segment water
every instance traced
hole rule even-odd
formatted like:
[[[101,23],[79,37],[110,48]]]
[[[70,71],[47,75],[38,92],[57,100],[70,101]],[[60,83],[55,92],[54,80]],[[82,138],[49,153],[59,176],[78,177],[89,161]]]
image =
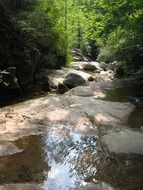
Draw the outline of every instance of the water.
[[[0,185],[7,184],[17,184],[21,183],[40,184],[41,190],[143,190],[143,156],[130,154],[110,154],[103,152],[99,142],[97,131],[93,132],[94,128],[88,129],[88,133],[82,133],[74,130],[74,126],[59,125],[49,130],[46,135],[25,137],[19,140],[15,141],[15,145],[24,150],[22,153],[4,157],[0,157]],[[111,101],[129,101],[135,104],[136,108],[129,118],[128,123],[130,127],[140,129],[143,125],[143,107],[140,88],[135,85],[128,85],[124,84],[123,86],[108,91],[106,100]]]
[[[143,126],[143,87],[142,85],[137,83],[138,82],[125,81],[121,81],[117,84],[117,88],[115,83],[115,88],[108,90],[107,89],[107,94],[106,98],[103,99],[109,101],[130,102],[135,105],[135,109],[130,116],[128,120],[127,125],[132,128],[142,128]]]
[[[92,162],[93,158],[97,157],[97,137],[95,136],[87,135],[76,133],[65,127],[62,126],[58,128],[54,128],[45,135],[43,136],[35,136],[25,137],[15,142],[18,147],[24,149],[24,152],[20,154],[0,158],[0,183],[3,184],[12,183],[35,182],[40,184],[44,189],[53,190],[60,190],[78,189],[82,186],[88,184],[84,181],[91,172],[91,163],[92,165],[92,173],[97,171]]]
[[[87,135],[76,132],[70,129],[66,125],[58,128],[54,128],[45,135],[41,136],[35,136],[25,137],[15,142],[18,147],[24,149],[24,152],[15,155],[3,157],[0,158],[0,184],[19,183],[35,183],[40,184],[43,190],[113,190],[143,190],[143,157],[136,155],[106,155],[102,152],[98,142],[98,137],[91,134]]]

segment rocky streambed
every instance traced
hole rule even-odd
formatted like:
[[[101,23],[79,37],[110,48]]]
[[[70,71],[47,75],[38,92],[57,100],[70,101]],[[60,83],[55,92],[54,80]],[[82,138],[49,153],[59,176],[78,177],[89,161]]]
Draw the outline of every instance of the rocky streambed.
[[[143,176],[142,172],[143,166],[143,138],[142,127],[134,129],[129,127],[129,119],[131,114],[135,108],[133,104],[122,99],[122,102],[113,101],[109,92],[113,91],[120,84],[118,81],[104,80],[98,82],[88,80],[85,86],[76,86],[62,95],[50,94],[43,97],[30,100],[9,106],[1,108],[0,115],[0,189],[11,190],[16,189],[23,190],[59,190],[95,190],[139,190],[143,189]],[[60,74],[59,77],[54,79],[55,84],[60,78]]]

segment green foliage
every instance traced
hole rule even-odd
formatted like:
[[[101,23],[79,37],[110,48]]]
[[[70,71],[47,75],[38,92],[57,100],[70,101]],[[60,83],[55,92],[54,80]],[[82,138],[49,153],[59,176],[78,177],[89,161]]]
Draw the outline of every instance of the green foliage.
[[[139,69],[140,71],[140,66],[142,65],[143,59],[143,6],[143,2],[139,0],[135,0],[131,1],[127,0],[117,0],[116,2],[111,0],[107,4],[104,0],[105,7],[107,11],[104,16],[104,24],[105,22],[104,28],[102,32],[102,39],[105,38],[106,42],[102,41],[106,46],[106,47],[110,48],[111,47],[107,45],[112,43],[112,47],[114,48],[114,54],[116,59],[124,63],[123,65],[127,65],[127,69],[126,69],[128,73],[133,73],[137,71]]]
[[[136,70],[137,71],[132,74],[138,79],[141,80],[143,80],[143,66],[142,66]]]
[[[114,61],[115,59],[115,51],[113,47],[108,45],[106,45],[106,46],[101,48],[100,53],[101,54],[99,54],[97,59],[100,61],[102,61],[106,63],[109,63]]]
[[[41,53],[42,51],[43,57],[43,61],[42,66],[46,66],[52,68],[59,67],[65,65],[66,61],[66,55],[65,40],[61,32],[57,29],[58,19],[60,17],[56,16],[59,14],[57,9],[54,5],[54,1],[46,0],[39,0],[35,1],[35,2],[31,0],[32,1],[24,1],[25,3],[20,6],[17,7],[19,7],[19,11],[18,18],[21,23],[24,23],[29,26],[28,28],[35,33],[36,36],[38,36],[38,42]],[[29,4],[31,8],[28,7]]]
[[[68,59],[70,52],[72,48],[79,48],[88,55],[89,55],[95,60],[100,47],[100,53],[98,57],[101,60],[108,62],[114,61],[115,59],[124,63],[123,65],[127,65],[129,70],[134,73],[140,67],[143,60],[143,1],[139,0],[116,0],[118,1],[110,0],[73,0],[26,0],[22,1],[18,0],[18,10],[21,10],[19,16],[19,18],[31,27],[39,37],[39,43],[42,50],[45,54],[49,53],[49,61],[55,63],[64,64],[65,58]]]

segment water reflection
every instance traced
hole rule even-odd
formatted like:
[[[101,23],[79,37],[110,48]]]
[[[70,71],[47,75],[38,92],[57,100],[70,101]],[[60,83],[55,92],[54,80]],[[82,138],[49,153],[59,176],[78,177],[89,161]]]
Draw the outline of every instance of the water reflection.
[[[142,92],[140,84],[136,83],[137,82],[132,82],[132,83],[129,81],[119,81],[119,83],[117,83],[117,86],[115,82],[114,87],[115,88],[108,90],[107,91],[107,95],[105,99],[105,100],[112,101],[118,101],[122,102],[126,101],[131,102],[137,104],[141,101],[139,100],[143,100],[142,97]]]
[[[97,136],[83,134],[76,132],[65,126],[59,127],[53,127],[51,131],[46,135],[38,137],[36,136],[26,137],[16,142],[16,145],[25,150],[24,152],[16,155],[0,158],[0,184],[13,183],[21,183],[26,182],[35,183],[41,184],[43,190],[104,190],[143,190],[143,157],[136,155],[126,155],[124,154],[116,155],[112,153],[111,154],[103,152],[99,145]]]
[[[43,181],[45,177],[43,174],[43,171],[48,171],[50,168],[44,158],[41,147],[41,139],[40,141],[39,137],[33,136],[31,137],[26,137],[19,140],[15,143],[17,145],[25,151],[21,153],[9,156],[3,157],[0,158],[0,184],[11,183],[15,183],[28,182],[35,181],[39,183]]]
[[[133,111],[128,119],[128,125],[132,128],[138,128],[142,130],[143,130],[143,103],[142,101],[141,105],[136,106],[135,110]]]
[[[44,186],[45,190],[46,188],[50,190],[54,189],[56,190],[61,189],[65,190],[69,189],[73,189],[82,182],[83,184],[83,181],[87,175],[87,173],[92,171],[88,168],[93,166],[89,165],[90,166],[84,165],[85,161],[83,160],[87,159],[89,152],[92,152],[92,157],[96,156],[97,152],[96,151],[96,144],[97,140],[96,137],[90,136],[90,137],[69,131],[66,131],[66,137],[63,129],[63,134],[61,131],[57,131],[57,133],[53,132],[51,132],[42,138],[45,143],[45,147],[44,148],[45,154],[50,165],[52,165],[51,171],[48,172],[48,176],[47,181],[44,182]],[[84,157],[84,154],[86,154],[86,157]],[[81,162],[82,164],[82,169],[81,166]],[[86,169],[86,174],[85,172]]]
[[[137,83],[136,81],[132,81],[132,84],[131,81],[119,81],[119,84],[116,85],[116,83],[113,85],[116,87],[107,91],[107,95],[104,99],[104,100],[111,101],[128,102],[130,102],[134,104],[135,105],[135,109],[130,116],[128,120],[127,125],[131,127],[132,128],[142,128],[143,126],[143,89],[142,84]]]

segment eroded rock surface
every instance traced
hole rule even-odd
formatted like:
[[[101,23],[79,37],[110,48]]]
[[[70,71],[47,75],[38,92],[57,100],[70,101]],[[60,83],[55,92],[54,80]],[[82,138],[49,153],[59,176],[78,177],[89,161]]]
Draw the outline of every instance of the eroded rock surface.
[[[0,185],[0,190],[42,190],[42,189],[39,185],[33,184],[7,184],[9,185],[1,186]]]
[[[40,185],[30,184],[8,184],[10,185],[0,186],[0,190],[44,190],[44,188],[42,188],[42,184],[40,187]],[[102,183],[103,184],[98,184],[90,183],[92,184],[87,184],[80,187],[75,187],[75,190],[95,190],[93,189],[100,190],[114,190],[106,184]]]
[[[126,121],[130,113],[135,107],[129,103],[117,103],[109,102],[101,100],[98,100],[93,97],[68,96],[63,95],[65,96],[61,96],[53,97],[47,96],[42,98],[31,100],[8,107],[2,108],[0,115],[0,121],[1,139],[6,140],[13,140],[26,135],[38,134],[42,133],[46,131],[54,125],[57,124],[72,124],[76,128],[81,127],[86,124],[86,125],[90,125],[91,121],[98,125],[105,125],[107,126],[112,125],[112,126],[120,124]]]
[[[129,129],[120,129],[122,130],[112,131],[108,131],[108,134],[104,135],[102,139],[103,141],[103,142],[109,151],[110,152],[112,152],[116,154],[121,154],[119,153],[128,154],[134,154],[143,155],[143,132],[134,131]]]

